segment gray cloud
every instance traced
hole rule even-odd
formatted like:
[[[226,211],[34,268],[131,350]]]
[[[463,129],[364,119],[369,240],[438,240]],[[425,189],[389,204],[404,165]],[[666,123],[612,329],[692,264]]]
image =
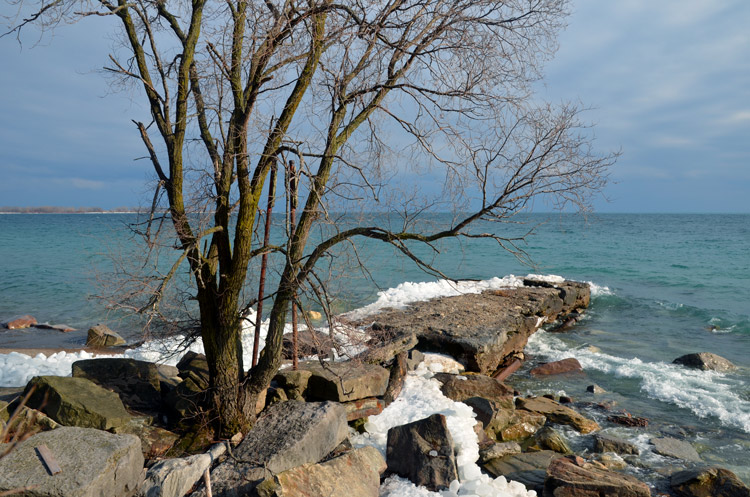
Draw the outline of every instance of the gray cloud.
[[[750,185],[750,150],[747,145],[750,128],[750,5],[742,0],[711,2],[705,0],[602,2],[598,0],[574,0],[574,10],[569,27],[561,36],[558,57],[548,66],[545,93],[551,99],[579,99],[595,108],[588,114],[597,124],[596,132],[602,147],[622,146],[624,155],[612,173],[621,183],[610,189],[617,194],[613,203],[601,205],[608,210],[641,210],[646,190],[655,197],[648,202],[654,210],[672,211],[676,208],[695,212],[695,201],[707,178],[712,178],[711,191],[725,190],[726,194],[716,196],[715,202],[703,208],[713,211],[731,210],[750,211],[750,202],[746,201]],[[645,187],[644,183],[664,178],[659,193]]]

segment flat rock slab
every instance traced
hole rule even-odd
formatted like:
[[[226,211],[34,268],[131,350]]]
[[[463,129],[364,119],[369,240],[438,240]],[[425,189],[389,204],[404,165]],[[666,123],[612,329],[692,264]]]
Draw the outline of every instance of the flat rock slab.
[[[732,362],[718,355],[708,352],[702,352],[700,353],[696,353],[684,355],[675,359],[672,363],[683,365],[687,367],[704,370],[713,370],[723,372],[734,370],[736,367]]]
[[[276,404],[266,409],[242,442],[233,451],[233,457],[218,465],[211,473],[214,496],[244,496],[261,481],[270,476],[304,464],[317,463],[337,447],[348,435],[345,407],[335,402],[309,403],[297,401],[289,401]]]
[[[68,427],[61,427],[54,430],[40,433],[19,444],[11,453],[0,461],[0,492],[26,486],[34,486],[22,494],[29,497],[76,497],[127,496],[133,493],[140,482],[143,465],[140,443],[137,437],[130,435],[115,435],[97,429]],[[39,445],[46,445],[58,463],[62,471],[53,477],[41,462],[36,450]]]
[[[518,398],[516,404],[518,408],[544,415],[550,421],[554,423],[569,425],[581,433],[586,434],[600,429],[599,425],[594,421],[585,417],[576,411],[564,406],[553,400],[543,397],[536,397],[532,398]]]
[[[470,371],[490,373],[496,370],[504,361],[507,356],[522,352],[530,335],[544,323],[578,309],[587,307],[590,299],[590,290],[588,284],[567,281],[558,285],[538,286],[489,291],[482,293],[440,298],[412,304],[405,309],[386,311],[375,316],[376,323],[373,327],[390,330],[394,334],[415,334],[418,339],[417,349],[448,354],[457,359]],[[358,325],[372,324],[372,317]],[[535,285],[540,282],[528,282]]]
[[[320,464],[302,466],[285,471],[268,480],[264,481],[256,490],[260,497],[293,497],[314,496],[337,497],[375,497],[379,496],[380,474],[386,470],[386,463],[379,451],[373,447],[364,447],[347,453]]]
[[[434,414],[429,417],[389,429],[387,436],[387,449],[386,460],[390,471],[408,479],[417,485],[424,486],[431,490],[436,491],[450,487],[450,483],[458,477],[453,441],[447,426],[447,422],[445,416],[441,414]]]
[[[114,391],[118,394],[125,405],[132,409],[137,410],[153,411],[158,410],[161,402],[160,381],[158,366],[154,363],[124,358],[103,358],[77,361],[72,364],[72,376],[85,378],[103,387]]]
[[[316,400],[330,400],[338,402],[344,402],[373,397],[381,397],[386,391],[390,375],[388,370],[380,366],[372,364],[348,362],[341,362],[323,366],[317,362],[309,362],[299,367],[312,372],[307,387],[308,398]]]
[[[102,430],[109,430],[126,425],[131,419],[118,395],[97,385],[89,380],[84,378],[49,376],[36,376],[28,383],[24,393],[28,393],[31,388],[36,388],[26,404],[30,407],[40,410],[59,423],[68,426],[95,428]]]
[[[719,467],[705,467],[681,471],[672,475],[670,481],[671,488],[679,497],[750,497],[750,488],[743,483],[733,472]]]
[[[553,459],[560,458],[560,454],[547,450],[548,451],[531,452],[506,456],[502,458],[492,460],[484,465],[484,469],[495,477],[502,476],[509,480],[517,481],[523,484],[529,490],[536,490],[538,495],[542,495],[542,492],[547,468]]]
[[[667,437],[660,438],[651,438],[650,443],[654,446],[653,451],[660,455],[693,462],[700,462],[701,458],[693,446],[689,442]]]
[[[547,469],[547,477],[544,484],[544,494],[556,497],[573,497],[596,496],[621,497],[651,497],[649,486],[633,477],[611,471],[598,469],[579,464],[580,459],[573,456],[559,458],[552,461]]]

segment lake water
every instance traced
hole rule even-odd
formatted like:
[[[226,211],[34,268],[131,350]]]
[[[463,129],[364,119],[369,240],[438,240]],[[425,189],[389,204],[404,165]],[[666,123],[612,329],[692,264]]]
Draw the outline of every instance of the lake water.
[[[672,433],[695,444],[704,460],[728,467],[750,483],[750,215],[593,215],[585,219],[574,215],[528,215],[520,219],[539,227],[523,247],[539,266],[530,268],[488,241],[472,240],[442,245],[434,260],[453,278],[483,279],[510,274],[545,273],[593,283],[594,297],[586,318],[569,334],[535,334],[527,350],[537,361],[575,356],[584,364],[585,377],[530,382],[518,373],[515,387],[537,393],[563,391],[579,400],[616,400],[618,408],[652,420],[653,433]],[[134,339],[138,324],[121,320],[89,297],[96,292],[94,282],[112,268],[108,252],[123,250],[126,255],[141,250],[130,245],[126,224],[135,220],[133,215],[0,215],[0,321],[19,314],[33,314],[38,320],[71,325],[82,330],[65,335],[54,332],[0,332],[0,347],[80,346],[90,325],[105,321]],[[349,276],[336,282],[347,291],[336,309],[347,310],[375,301],[378,291],[406,281],[425,281],[433,279],[383,245],[370,242],[363,245],[359,255],[365,260],[374,283],[357,272],[345,272]],[[682,354],[703,351],[717,353],[740,366],[734,373],[692,372],[670,364]],[[596,383],[610,392],[597,398],[584,392],[587,384]],[[507,225],[507,234],[520,234],[524,227]],[[645,446],[648,437],[641,436],[638,442]],[[604,416],[591,409],[591,416]],[[437,215],[435,223],[446,221]]]

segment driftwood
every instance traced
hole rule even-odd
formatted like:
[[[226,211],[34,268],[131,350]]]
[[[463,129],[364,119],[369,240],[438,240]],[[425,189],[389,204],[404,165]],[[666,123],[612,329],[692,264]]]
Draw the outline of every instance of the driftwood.
[[[35,448],[50,474],[53,475],[60,473],[62,470],[58,463],[56,459],[48,447],[44,444],[43,444]]]

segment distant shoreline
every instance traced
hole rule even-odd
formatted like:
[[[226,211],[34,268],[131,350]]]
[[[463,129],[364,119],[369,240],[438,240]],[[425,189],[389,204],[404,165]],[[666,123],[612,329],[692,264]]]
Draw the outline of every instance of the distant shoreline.
[[[101,211],[79,212],[8,212],[0,211],[0,215],[27,215],[31,214],[36,215],[43,215],[62,214],[66,215],[77,214],[85,215],[106,214],[138,214],[142,212],[138,211]]]
[[[52,206],[22,207],[4,206],[0,208],[0,214],[136,214],[143,211],[135,207],[120,207],[112,209],[105,209],[98,207],[62,207]]]

